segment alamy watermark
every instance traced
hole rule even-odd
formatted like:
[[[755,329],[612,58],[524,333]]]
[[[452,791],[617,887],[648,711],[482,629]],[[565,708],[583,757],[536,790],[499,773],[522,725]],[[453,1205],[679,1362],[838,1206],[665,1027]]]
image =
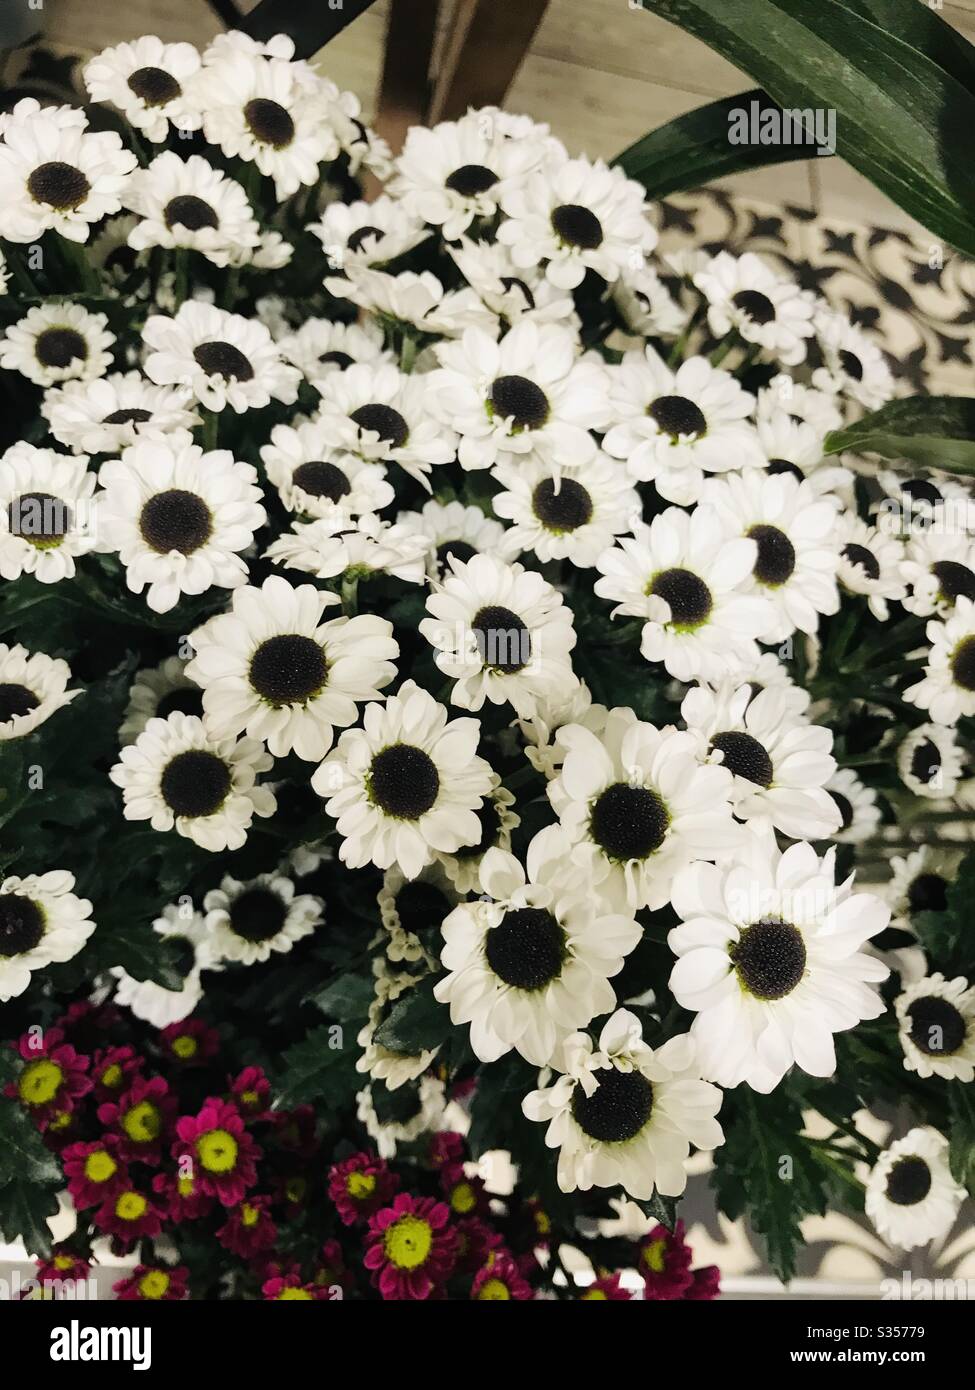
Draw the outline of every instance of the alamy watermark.
[[[836,151],[836,110],[832,108],[781,108],[765,105],[755,98],[747,107],[737,107],[730,110],[728,115],[729,125],[728,139],[731,144],[755,146],[813,146],[817,155],[833,155]]]

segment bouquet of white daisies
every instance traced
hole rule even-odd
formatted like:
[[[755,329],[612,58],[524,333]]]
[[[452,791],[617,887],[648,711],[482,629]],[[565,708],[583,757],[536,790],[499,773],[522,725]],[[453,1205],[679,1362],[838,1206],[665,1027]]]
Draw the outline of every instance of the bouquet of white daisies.
[[[965,921],[975,870],[966,852],[975,813],[975,506],[962,483],[861,457],[916,458],[918,402],[899,401],[882,344],[750,253],[656,255],[655,203],[617,167],[569,153],[544,125],[491,108],[409,134],[399,158],[361,122],[358,105],[277,38],[264,44],[233,32],[198,50],[148,37],[104,51],[83,68],[92,107],[42,107],[28,98],[0,118],[2,456],[0,462],[0,984],[6,1040],[38,1031],[38,1061],[20,1043],[0,1119],[32,1156],[34,1197],[58,1188],[63,1145],[89,1139],[74,1121],[81,1068],[44,1050],[44,1030],[67,1009],[122,1011],[151,1032],[198,1019],[230,1040],[236,1070],[258,1065],[347,1147],[407,1156],[437,1131],[465,1130],[472,1158],[506,1149],[545,1215],[549,1242],[579,1245],[630,1203],[671,1227],[693,1154],[706,1154],[722,1210],[751,1216],[781,1274],[792,1272],[801,1218],[833,1204],[863,1209],[892,1246],[911,1247],[948,1233],[975,1178],[975,946]],[[14,1174],[0,1190],[0,1230],[16,1237],[31,1205]]]

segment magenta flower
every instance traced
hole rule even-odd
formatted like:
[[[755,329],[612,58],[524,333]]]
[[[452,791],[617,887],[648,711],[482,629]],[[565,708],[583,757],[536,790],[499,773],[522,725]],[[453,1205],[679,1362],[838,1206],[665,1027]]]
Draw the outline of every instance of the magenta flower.
[[[277,1227],[270,1215],[270,1198],[265,1196],[250,1196],[229,1211],[226,1222],[216,1232],[216,1237],[225,1248],[246,1259],[251,1259],[274,1246],[278,1233]]]
[[[705,1266],[692,1271],[693,1282],[683,1295],[685,1301],[704,1301],[711,1300],[717,1297],[720,1291],[720,1269],[716,1266]]]
[[[199,1180],[191,1173],[184,1174],[163,1172],[155,1175],[152,1181],[153,1190],[166,1216],[167,1221],[177,1224],[187,1221],[196,1220],[209,1214],[213,1206],[214,1199],[202,1190]]]
[[[632,1294],[621,1285],[621,1273],[617,1271],[593,1280],[579,1297],[581,1301],[632,1301]]]
[[[456,1233],[449,1225],[450,1215],[447,1204],[401,1192],[392,1204],[370,1217],[364,1263],[373,1273],[373,1282],[385,1300],[424,1300],[440,1289],[453,1269],[456,1253]]]
[[[160,1046],[164,1054],[182,1066],[200,1065],[214,1056],[219,1049],[219,1033],[199,1019],[186,1019],[162,1029],[160,1036]]]
[[[242,1201],[246,1191],[256,1183],[256,1161],[261,1155],[261,1150],[246,1129],[242,1116],[234,1105],[219,1098],[209,1098],[196,1116],[183,1116],[177,1122],[176,1128],[178,1137],[171,1150],[177,1161],[188,1159],[192,1173],[198,1181],[202,1192],[215,1197],[226,1207],[235,1207]]]
[[[662,1225],[657,1225],[639,1242],[638,1269],[644,1280],[644,1299],[649,1300],[680,1300],[694,1280],[690,1270],[692,1253],[684,1240],[684,1222],[678,1219],[673,1233]]]
[[[336,1207],[340,1218],[345,1225],[351,1225],[358,1221],[367,1219],[391,1201],[399,1186],[399,1177],[391,1172],[383,1160],[365,1152],[361,1152],[334,1166],[329,1171],[328,1194]]]
[[[129,1089],[115,1102],[106,1102],[99,1106],[97,1114],[100,1122],[119,1136],[119,1152],[123,1158],[138,1161],[155,1166],[161,1161],[163,1146],[171,1133],[178,1103],[163,1077],[147,1078],[143,1076],[135,1076]]]
[[[485,1265],[491,1253],[501,1247],[502,1236],[480,1217],[475,1216],[462,1218],[454,1223],[457,1237],[457,1251],[456,1270],[460,1273],[475,1273]]]
[[[498,1251],[491,1254],[486,1265],[475,1276],[471,1290],[471,1299],[475,1301],[525,1301],[533,1299],[533,1291],[522,1275],[508,1251]]]
[[[162,1212],[147,1193],[143,1192],[130,1180],[126,1185],[103,1203],[96,1211],[92,1219],[95,1226],[104,1233],[114,1235],[123,1247],[127,1247],[140,1238],[156,1238],[162,1230]]]
[[[473,1216],[487,1216],[490,1211],[490,1202],[482,1179],[476,1176],[467,1177],[463,1163],[449,1163],[442,1168],[440,1174],[441,1190],[453,1216],[461,1218]]]
[[[80,1210],[102,1204],[129,1184],[128,1168],[119,1153],[119,1142],[116,1136],[107,1134],[97,1141],[73,1143],[62,1151],[61,1159],[69,1191],[76,1209]]]
[[[188,1291],[188,1270],[182,1266],[175,1267],[138,1264],[129,1276],[115,1283],[112,1288],[120,1301],[181,1301],[186,1298]]]
[[[271,1087],[268,1078],[260,1067],[250,1066],[243,1069],[236,1078],[228,1078],[231,1094],[231,1099],[238,1107],[245,1120],[252,1122],[268,1119],[271,1115],[270,1102]]]
[[[117,1100],[124,1092],[144,1063],[144,1059],[130,1045],[99,1049],[95,1054],[91,1072],[94,1088],[95,1099],[100,1102]]]
[[[4,1088],[4,1095],[21,1102],[41,1131],[67,1124],[76,1101],[92,1089],[92,1081],[88,1074],[89,1058],[76,1052],[74,1047],[64,1042],[64,1033],[56,1027],[45,1031],[27,1032],[13,1046],[25,1063],[18,1076]]]
[[[285,1276],[271,1278],[262,1285],[262,1295],[266,1301],[323,1301],[327,1296],[327,1291],[311,1285],[302,1284],[299,1274],[290,1274]]]

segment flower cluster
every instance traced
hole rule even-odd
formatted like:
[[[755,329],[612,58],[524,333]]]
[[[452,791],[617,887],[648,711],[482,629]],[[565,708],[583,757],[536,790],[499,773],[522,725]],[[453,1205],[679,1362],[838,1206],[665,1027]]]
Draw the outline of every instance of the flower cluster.
[[[558,1227],[545,1278],[582,1217],[599,1222],[613,1193],[643,1203],[648,1231],[637,1262],[650,1298],[711,1296],[712,1275],[689,1270],[679,1229],[648,1228],[684,1192],[693,1151],[735,1164],[730,1126],[775,1091],[817,1108],[817,1086],[838,1075],[856,1111],[909,1074],[918,1127],[877,1157],[854,1130],[818,1160],[871,1165],[866,1208],[882,1233],[906,1246],[948,1231],[964,1192],[947,1153],[951,1092],[975,1076],[975,960],[960,940],[954,887],[975,805],[975,506],[950,477],[913,478],[836,450],[837,430],[895,394],[889,361],[862,327],[752,254],[658,253],[654,204],[619,168],[571,155],[546,127],[490,108],[412,132],[396,159],[338,90],[279,38],[263,44],[231,32],[203,51],[150,38],[106,50],[83,69],[89,94],[129,123],[133,141],[91,128],[81,110],[22,101],[0,119],[0,234],[6,262],[0,373],[24,403],[25,421],[0,459],[0,616],[24,643],[0,648],[0,753],[9,758],[28,875],[0,880],[0,999],[19,1001],[24,1067],[9,1089],[60,1149],[75,1206],[123,1247],[198,1222],[276,1298],[317,1298],[351,1268],[343,1228],[362,1236],[361,1266],[382,1298],[439,1298],[464,1273],[471,1298],[531,1298],[541,1283],[532,1244],[463,1166],[489,1150],[509,1149]],[[276,1055],[309,1101],[331,1095],[334,1066],[363,1151],[336,1155],[328,1176],[331,1253],[294,1258],[279,1232],[305,1206],[319,1140],[314,1112],[270,1106]],[[159,1031],[155,1056],[185,1070],[192,1102],[132,1044],[80,1053],[60,1026],[32,1032],[38,1002],[92,993]],[[448,1104],[462,1107],[471,1147],[412,1181],[388,1164],[445,1127]],[[178,1268],[140,1264],[118,1295],[177,1299],[194,1283],[195,1237]],[[237,1057],[225,1085],[198,1086],[212,1064],[213,1024],[265,1045]],[[619,1281],[594,1260],[590,1297],[619,1297]],[[944,828],[945,848],[924,841],[923,811]],[[373,202],[360,197],[363,171],[386,182]]]

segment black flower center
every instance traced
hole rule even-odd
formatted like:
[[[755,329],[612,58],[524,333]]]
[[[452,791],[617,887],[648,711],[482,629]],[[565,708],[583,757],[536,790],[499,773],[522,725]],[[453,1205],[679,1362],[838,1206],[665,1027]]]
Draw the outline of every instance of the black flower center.
[[[500,281],[506,294],[516,289],[523,296],[527,308],[531,310],[536,307],[536,301],[530,288],[523,280],[517,277],[501,276]]]
[[[495,379],[490,390],[490,404],[493,415],[501,419],[510,420],[515,430],[530,429],[541,429],[549,417],[549,403],[545,394],[538,385],[525,377],[514,375],[505,375]]]
[[[235,934],[247,941],[256,943],[271,940],[282,930],[287,913],[286,905],[278,895],[266,887],[251,887],[238,896],[229,906],[230,925]]]
[[[44,330],[39,334],[35,342],[35,356],[42,365],[50,368],[63,369],[68,368],[73,362],[86,360],[89,348],[83,335],[74,329],[62,327],[53,327]]]
[[[447,188],[466,198],[472,198],[487,191],[497,183],[497,176],[492,170],[482,165],[471,164],[462,166],[452,172],[444,182]]]
[[[366,225],[355,230],[347,239],[347,248],[354,253],[360,251],[367,241],[379,241],[384,235],[383,231],[377,227]]]
[[[230,769],[220,757],[204,749],[189,749],[174,756],[163,770],[160,783],[160,791],[163,799],[175,815],[182,817],[204,817],[219,811],[231,789],[232,781]]]
[[[106,257],[104,265],[105,270],[111,273],[117,271],[124,275],[130,275],[136,267],[138,260],[137,254],[134,249],[122,244],[112,249]]]
[[[856,382],[863,379],[863,366],[858,357],[848,350],[842,349],[838,355],[840,364],[846,375]]]
[[[791,475],[801,482],[805,476],[800,468],[794,463],[788,460],[780,458],[774,458],[769,461],[767,471],[771,476],[786,474]]]
[[[850,828],[854,818],[852,805],[848,798],[841,793],[831,790],[829,794],[836,804],[841,816],[841,823],[840,830],[844,831]]]
[[[150,66],[134,70],[126,81],[131,91],[148,107],[161,106],[179,97],[182,89],[178,81],[168,72],[157,67]]]
[[[571,532],[589,523],[593,514],[592,500],[588,491],[574,479],[562,478],[557,487],[554,479],[548,478],[538,484],[533,492],[532,503],[535,514],[548,530],[558,533]]]
[[[14,718],[26,715],[39,706],[41,700],[27,687],[17,683],[0,683],[0,724],[6,723]]]
[[[370,798],[388,816],[399,819],[417,820],[429,811],[435,803],[440,789],[440,778],[435,764],[425,751],[409,744],[396,744],[383,749],[373,758],[367,782]]]
[[[783,584],[790,578],[795,569],[796,559],[795,550],[788,536],[776,527],[761,523],[751,527],[746,534],[757,544],[757,556],[753,571],[755,578],[762,584],[773,587]]]
[[[73,521],[73,512],[68,504],[52,494],[38,492],[20,495],[8,504],[8,522],[11,533],[40,545],[61,541],[70,532]]]
[[[597,249],[603,242],[603,230],[600,220],[589,208],[575,204],[565,204],[555,208],[551,215],[552,226],[560,240],[565,244],[587,250]]]
[[[396,895],[395,904],[401,927],[406,931],[416,935],[430,928],[438,929],[451,909],[450,904],[442,891],[433,884],[420,880],[412,880],[404,883]]]
[[[951,669],[954,682],[963,689],[967,691],[975,691],[975,637],[969,636],[963,639],[955,648],[951,658]]]
[[[478,552],[475,547],[462,540],[450,540],[442,543],[438,546],[436,551],[438,567],[442,574],[447,570],[447,557],[451,555],[463,563],[469,562]]]
[[[935,505],[942,500],[942,495],[939,489],[929,481],[924,479],[910,479],[904,481],[901,486],[902,493],[917,501],[923,501],[930,504]]]
[[[565,956],[565,933],[553,915],[543,909],[523,908],[508,911],[498,926],[488,932],[485,946],[486,958],[491,969],[503,982],[521,990],[531,991],[543,988],[560,974]]]
[[[152,412],[142,408],[125,408],[112,412],[104,418],[103,424],[110,425],[141,424],[152,420]]]
[[[361,430],[377,433],[381,441],[396,449],[406,445],[409,435],[408,425],[402,414],[391,406],[381,403],[367,403],[352,412],[350,417]]]
[[[593,1073],[598,1088],[588,1097],[579,1084],[574,1089],[572,1103],[572,1114],[577,1124],[590,1138],[603,1143],[624,1143],[638,1135],[650,1119],[653,1107],[653,1086],[639,1071],[624,1072],[612,1066]]]
[[[196,964],[196,949],[193,943],[186,937],[174,935],[166,937],[166,949],[172,964],[183,979],[187,978]]]
[[[746,289],[735,294],[732,300],[733,304],[751,320],[756,324],[760,326],[773,321],[775,317],[775,309],[771,300],[765,295],[758,291],[751,289]]]
[[[320,692],[325,685],[328,669],[325,654],[320,644],[308,636],[297,634],[275,635],[261,643],[252,657],[249,672],[249,683],[262,699],[274,706],[301,705]]]
[[[797,987],[804,974],[806,962],[806,948],[801,934],[795,925],[767,917],[744,929],[738,941],[729,954],[743,988],[760,1000],[771,1001],[783,998]]]
[[[52,161],[40,165],[32,171],[27,181],[28,191],[35,202],[45,204],[59,211],[75,209],[83,202],[90,192],[90,184],[84,173],[73,165],[59,161]]]
[[[931,572],[937,578],[939,585],[939,596],[943,601],[954,602],[960,595],[975,601],[975,573],[965,565],[953,560],[935,561],[931,566]]]
[[[224,341],[210,341],[199,344],[194,350],[194,359],[204,372],[211,376],[220,375],[229,380],[251,381],[254,376],[254,370],[248,358],[236,346]]]
[[[922,1202],[929,1192],[932,1184],[931,1174],[928,1164],[919,1156],[908,1156],[895,1163],[887,1176],[886,1195],[890,1202],[899,1206],[910,1206]]]
[[[159,554],[168,554],[174,550],[188,556],[206,543],[212,533],[212,518],[208,507],[199,495],[180,489],[173,489],[153,495],[144,505],[139,520],[140,531],[147,544]]]
[[[930,783],[941,768],[942,762],[940,750],[931,740],[925,739],[916,746],[912,753],[910,768],[911,775],[918,780],[926,784]]]
[[[349,354],[339,351],[329,351],[319,356],[319,362],[324,365],[334,365],[344,370],[354,364],[354,358]]]
[[[671,611],[670,624],[680,628],[695,628],[706,621],[712,611],[712,600],[709,588],[697,574],[682,568],[674,568],[660,572],[655,576],[648,592],[666,601]]]
[[[940,996],[925,996],[917,999],[910,1004],[907,1010],[910,1020],[910,1037],[919,1050],[931,1056],[952,1054],[958,1051],[964,1043],[967,1035],[967,1022],[956,1006]]]
[[[842,553],[844,558],[851,564],[857,566],[863,570],[867,578],[876,581],[880,575],[880,568],[879,563],[874,555],[867,547],[854,543],[844,545]]]
[[[532,640],[526,624],[518,615],[508,608],[498,605],[487,605],[479,610],[473,619],[472,628],[480,658],[485,665],[505,674],[514,674],[526,666],[532,655]]]
[[[337,465],[326,461],[315,460],[304,463],[294,470],[292,477],[293,484],[312,497],[324,498],[336,503],[351,492],[351,485],[347,476]]]
[[[763,745],[749,734],[741,731],[729,731],[715,735],[710,744],[711,749],[721,751],[723,755],[723,765],[734,774],[764,788],[771,786],[774,772],[772,761]]]
[[[202,692],[197,688],[190,686],[183,686],[169,691],[159,700],[155,713],[155,717],[166,719],[173,713],[177,712],[193,716],[202,716]]]
[[[194,195],[179,195],[169,201],[164,212],[164,219],[168,229],[180,225],[193,232],[206,228],[218,228],[218,217],[211,205],[201,198]]]
[[[252,133],[257,140],[278,149],[288,146],[295,137],[295,124],[289,112],[278,102],[265,98],[254,98],[244,106],[244,117]]]
[[[665,395],[654,400],[648,408],[648,412],[663,433],[676,440],[680,436],[700,437],[707,431],[707,422],[703,413],[695,403],[685,397],[673,395]]]
[[[645,858],[659,848],[665,839],[671,818],[661,797],[653,790],[621,782],[613,785],[600,794],[592,808],[590,823],[591,837],[612,860],[622,861]]]
[[[0,957],[9,958],[25,953],[37,946],[43,937],[45,919],[42,909],[28,897],[15,893],[0,894]]]
[[[947,882],[940,874],[929,872],[920,874],[911,882],[907,893],[908,905],[911,913],[926,911],[944,912],[948,907],[947,892]]]

